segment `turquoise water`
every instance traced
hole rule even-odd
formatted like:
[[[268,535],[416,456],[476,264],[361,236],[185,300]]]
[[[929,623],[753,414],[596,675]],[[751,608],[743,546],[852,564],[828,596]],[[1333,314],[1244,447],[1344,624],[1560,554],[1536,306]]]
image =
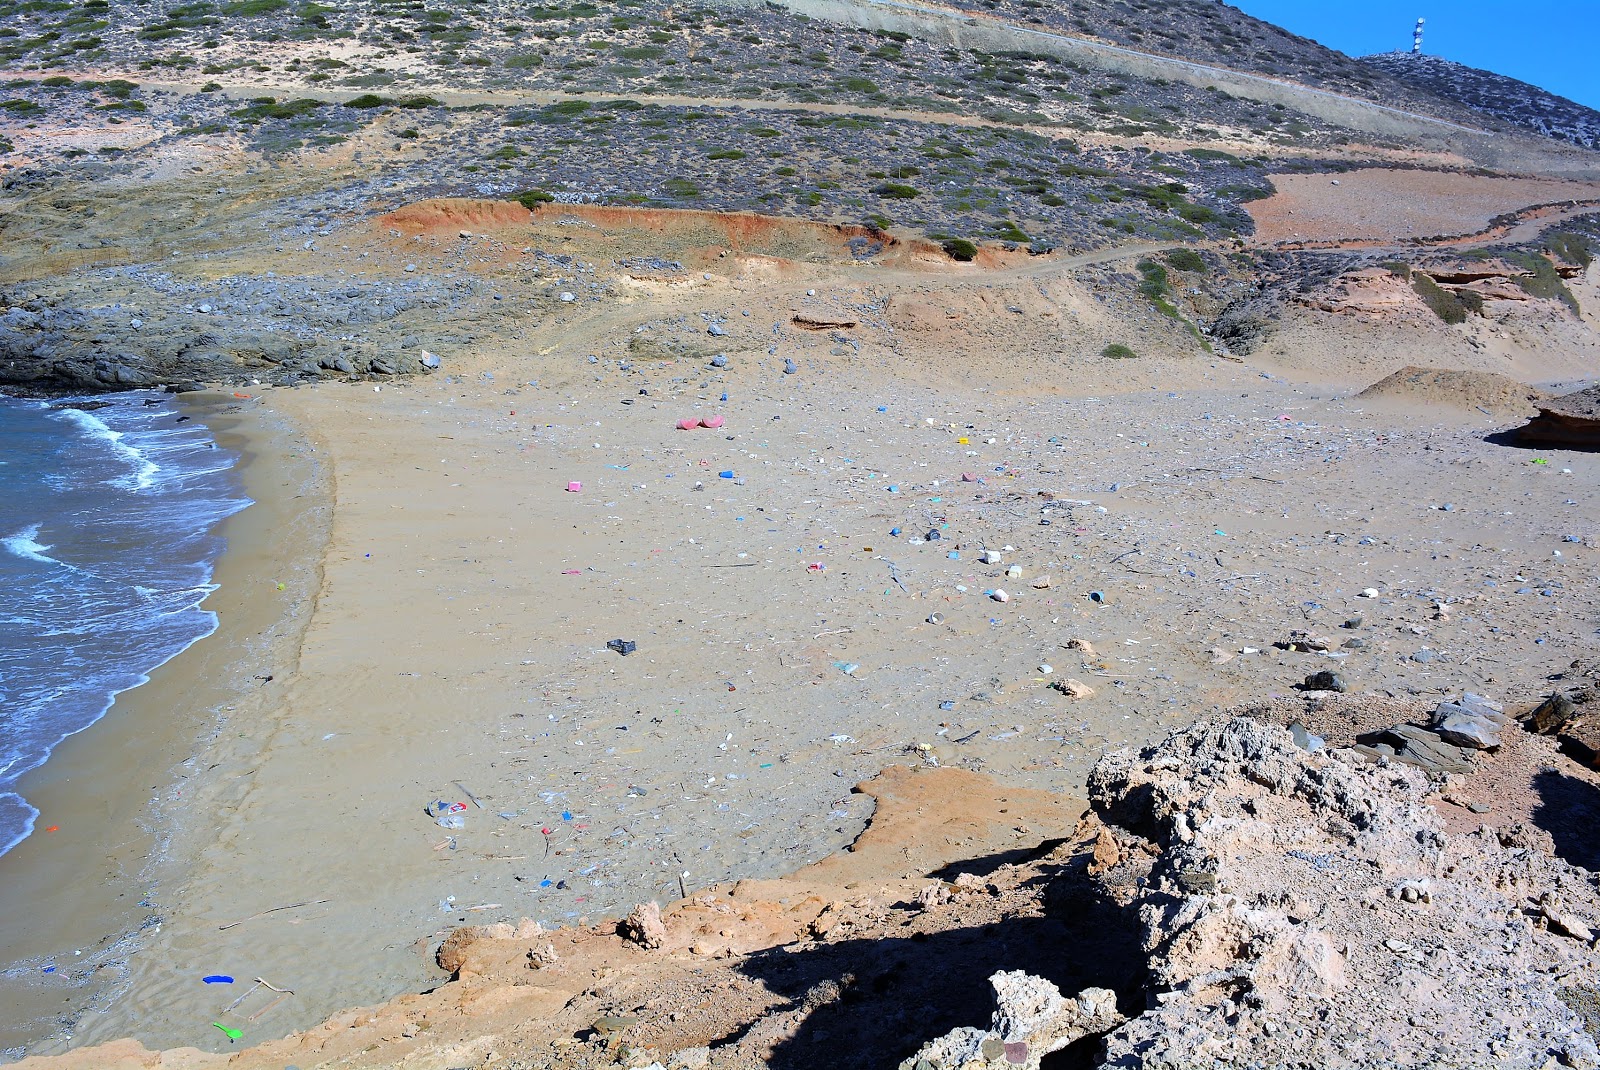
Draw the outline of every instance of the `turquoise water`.
[[[218,446],[208,428],[198,420],[184,420],[169,396],[134,392],[85,402],[93,411],[70,408],[71,400],[44,402],[0,397],[0,854],[30,835],[38,812],[16,788],[19,777],[45,763],[58,743],[105,717],[117,694],[146,681],[149,672],[216,628],[216,616],[198,606],[212,589],[213,565],[224,543],[214,530],[219,521],[251,504],[238,485],[234,456]]]

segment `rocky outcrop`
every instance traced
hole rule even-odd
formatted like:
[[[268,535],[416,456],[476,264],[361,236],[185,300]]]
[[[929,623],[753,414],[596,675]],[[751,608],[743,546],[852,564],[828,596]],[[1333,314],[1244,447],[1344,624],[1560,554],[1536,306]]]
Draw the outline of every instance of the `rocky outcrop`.
[[[963,1026],[925,1045],[918,1053],[900,1064],[900,1070],[934,1070],[943,1066],[970,1070],[1038,1070],[1043,1057],[1084,1038],[1104,1033],[1121,1021],[1115,992],[1101,988],[1087,988],[1071,999],[1066,999],[1050,981],[1018,971],[1001,971],[990,979],[997,999],[989,1030]]]
[[[102,271],[91,278],[59,277],[0,292],[0,387],[41,395],[79,394],[159,387],[186,389],[205,383],[290,385],[327,378],[376,378],[432,372],[441,362],[423,346],[451,343],[450,338],[412,333],[426,326],[436,332],[439,314],[467,313],[478,288],[474,282],[425,278],[392,284],[323,277],[235,276],[215,282],[182,281],[142,267]],[[493,319],[494,308],[472,314],[474,321]]]
[[[1535,447],[1589,451],[1600,450],[1600,386],[1561,396],[1540,406],[1537,414],[1525,425],[1510,432],[1509,436],[1518,444]]]
[[[1368,765],[1298,749],[1285,729],[1240,720],[1195,726],[1142,753],[1103,758],[1091,778],[1091,799],[1121,859],[1102,879],[1128,866],[1138,870],[1144,888],[1127,901],[1140,914],[1151,972],[1148,1010],[1108,1035],[1103,1065],[1116,1067],[1297,1066],[1312,1052],[1319,1067],[1424,1066],[1600,1066],[1600,1055],[1576,1007],[1587,997],[1573,980],[1592,977],[1600,961],[1588,935],[1600,913],[1591,877],[1537,850],[1535,833],[1517,827],[1448,837],[1424,799],[1428,782],[1419,771],[1393,764]]]

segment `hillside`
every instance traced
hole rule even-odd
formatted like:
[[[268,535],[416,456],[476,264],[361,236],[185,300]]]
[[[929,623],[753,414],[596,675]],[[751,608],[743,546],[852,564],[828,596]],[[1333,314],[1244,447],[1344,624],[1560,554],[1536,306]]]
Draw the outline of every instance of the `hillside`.
[[[1600,112],[1554,94],[1526,82],[1431,55],[1415,56],[1407,52],[1393,52],[1364,57],[1361,63],[1389,78],[1432,95],[1460,102],[1484,114],[1542,135],[1592,149],[1600,146]]]

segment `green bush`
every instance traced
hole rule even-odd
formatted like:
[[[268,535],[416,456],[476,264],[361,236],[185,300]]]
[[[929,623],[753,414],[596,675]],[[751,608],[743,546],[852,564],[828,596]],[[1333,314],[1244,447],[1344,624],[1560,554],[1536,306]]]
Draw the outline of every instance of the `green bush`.
[[[1137,357],[1137,353],[1129,347],[1120,343],[1111,343],[1102,349],[1101,356],[1113,359],[1125,359]]]
[[[344,102],[345,107],[357,109],[370,109],[387,106],[392,103],[389,99],[379,95],[370,93],[364,93]]]
[[[540,204],[553,202],[554,198],[552,194],[541,189],[529,189],[514,194],[512,199],[531,211]]]
[[[1412,274],[1412,286],[1428,307],[1443,321],[1448,324],[1461,324],[1467,320],[1468,308],[1451,292],[1442,288],[1430,277],[1420,272]]]
[[[1026,243],[1030,241],[1029,236],[1018,227],[1013,221],[1006,220],[996,225],[994,231],[995,235],[999,240],[1017,243]]]
[[[942,243],[943,250],[951,259],[961,262],[969,262],[975,259],[979,248],[972,241],[962,238],[949,238]]]
[[[1576,313],[1580,311],[1577,300],[1560,277],[1551,261],[1544,256],[1524,251],[1515,251],[1505,254],[1505,259],[1525,269],[1529,274],[1515,275],[1511,281],[1531,296],[1543,299],[1556,299],[1566,304]]]
[[[1194,148],[1186,150],[1186,155],[1199,160],[1221,161],[1241,166],[1242,162],[1237,156],[1224,151],[1206,148]]]
[[[1170,251],[1166,255],[1166,262],[1174,269],[1194,273],[1207,271],[1205,262],[1197,252],[1191,249],[1179,249]]]
[[[1586,268],[1593,262],[1594,256],[1589,239],[1584,235],[1568,232],[1557,232],[1548,236],[1545,245],[1545,249],[1566,263]],[[44,84],[50,84],[51,80],[47,79]]]
[[[324,102],[308,98],[302,98],[278,103],[271,98],[257,98],[251,105],[232,114],[236,117],[248,121],[257,121],[267,119],[288,120],[300,118],[311,113],[322,106]]]
[[[902,183],[886,182],[873,187],[873,192],[882,197],[893,199],[910,199],[919,196],[920,192],[914,187]]]
[[[509,56],[505,59],[504,64],[508,69],[525,69],[543,66],[543,57],[537,53],[528,53]]]

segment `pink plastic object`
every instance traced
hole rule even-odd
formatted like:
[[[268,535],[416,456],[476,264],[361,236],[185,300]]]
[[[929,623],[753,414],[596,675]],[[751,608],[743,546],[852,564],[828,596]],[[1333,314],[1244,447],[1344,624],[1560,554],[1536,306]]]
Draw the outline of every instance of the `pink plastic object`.
[[[963,482],[977,482],[977,476],[972,473],[963,473],[961,478]]]
[[[573,481],[568,483],[567,487],[567,491],[573,493],[581,493],[582,489],[582,483],[578,481]]]
[[[703,418],[698,422],[701,427],[713,429],[723,427],[725,420],[722,415],[717,415],[707,418]]]
[[[689,430],[694,429],[699,426],[699,422],[693,418],[686,418],[679,420],[676,426],[681,430]]]

